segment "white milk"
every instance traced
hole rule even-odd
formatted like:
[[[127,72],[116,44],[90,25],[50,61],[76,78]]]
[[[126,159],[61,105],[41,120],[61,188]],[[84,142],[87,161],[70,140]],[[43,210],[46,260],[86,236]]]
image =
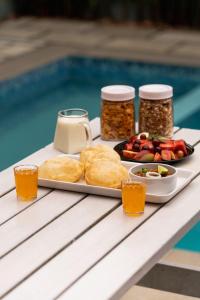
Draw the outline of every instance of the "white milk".
[[[54,140],[54,147],[59,150],[65,153],[72,154],[80,152],[81,150],[87,146],[88,142],[88,137],[89,135],[89,143],[90,141],[90,131],[88,135],[85,127],[85,126],[89,128],[89,123],[88,118],[78,116],[75,116],[71,117],[58,117],[57,123]]]

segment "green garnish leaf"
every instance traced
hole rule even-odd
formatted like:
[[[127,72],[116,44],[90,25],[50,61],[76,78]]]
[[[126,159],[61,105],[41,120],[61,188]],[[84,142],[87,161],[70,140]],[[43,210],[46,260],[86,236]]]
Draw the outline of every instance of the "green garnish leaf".
[[[146,168],[142,168],[142,173],[145,173],[145,175],[148,171],[148,169]]]

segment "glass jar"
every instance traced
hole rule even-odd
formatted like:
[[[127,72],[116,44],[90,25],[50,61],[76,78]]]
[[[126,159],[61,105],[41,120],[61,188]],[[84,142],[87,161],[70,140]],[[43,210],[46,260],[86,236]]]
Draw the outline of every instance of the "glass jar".
[[[102,100],[101,111],[101,138],[104,140],[122,140],[127,139],[131,136],[135,134],[135,114],[134,105],[135,89],[132,87],[124,85],[114,85],[112,86],[108,86],[101,89],[101,96]]]
[[[153,84],[149,85],[140,86],[139,91],[140,102],[139,109],[139,132],[147,132],[153,135],[157,135],[169,138],[172,138],[173,134],[173,89],[171,86],[158,84]]]

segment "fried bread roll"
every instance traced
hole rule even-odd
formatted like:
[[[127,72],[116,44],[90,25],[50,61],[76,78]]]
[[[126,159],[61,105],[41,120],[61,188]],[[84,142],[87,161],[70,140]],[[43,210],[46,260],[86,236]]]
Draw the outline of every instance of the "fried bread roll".
[[[93,162],[99,159],[105,159],[116,162],[120,163],[120,158],[119,154],[110,147],[105,145],[100,145],[102,144],[98,145],[97,145],[85,148],[81,153],[80,156],[80,160],[84,165],[85,169],[90,166]]]
[[[95,161],[86,169],[85,176],[86,183],[90,185],[94,185],[112,188],[121,188],[121,181],[127,179],[128,177],[128,172],[126,168],[120,164],[109,160],[103,159],[101,160],[97,160]]]
[[[62,181],[71,182],[75,182],[79,180],[83,174],[83,169],[84,171],[83,165],[77,160],[63,156],[58,156],[45,161],[39,168],[39,177],[44,179],[48,179]]]

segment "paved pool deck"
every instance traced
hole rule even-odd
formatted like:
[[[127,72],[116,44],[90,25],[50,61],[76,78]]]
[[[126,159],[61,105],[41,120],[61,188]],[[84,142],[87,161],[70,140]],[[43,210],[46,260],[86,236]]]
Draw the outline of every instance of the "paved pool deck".
[[[5,79],[48,62],[67,55],[74,55],[102,57],[126,59],[150,62],[159,62],[166,64],[200,66],[200,31],[181,30],[156,28],[128,25],[108,24],[100,22],[88,22],[72,21],[56,19],[42,19],[27,17],[5,21],[0,23],[0,64],[1,66],[0,79]]]
[[[155,62],[166,64],[200,67],[200,31],[195,31],[144,27],[129,25],[125,25],[109,24],[97,22],[85,22],[54,19],[41,19],[30,17],[25,17],[17,19],[0,22],[0,80],[9,79],[19,74],[68,55],[90,56],[134,60],[148,62]],[[166,283],[166,290],[169,292],[156,292],[156,289],[163,288],[162,283],[156,285],[152,283],[153,290],[137,286],[132,289],[124,296],[123,300],[132,299],[138,300],[143,299],[196,299],[189,296],[195,297],[200,296],[198,288],[191,291],[189,288],[187,294],[184,285],[178,288],[176,282],[170,288]],[[192,270],[187,275],[187,285],[193,285],[196,272],[200,272],[200,254],[178,250],[172,250],[159,262],[163,269],[162,276],[167,281],[169,276],[168,265],[186,270]],[[148,282],[153,282],[153,278],[160,275],[160,269],[155,267],[150,274],[148,278]]]

